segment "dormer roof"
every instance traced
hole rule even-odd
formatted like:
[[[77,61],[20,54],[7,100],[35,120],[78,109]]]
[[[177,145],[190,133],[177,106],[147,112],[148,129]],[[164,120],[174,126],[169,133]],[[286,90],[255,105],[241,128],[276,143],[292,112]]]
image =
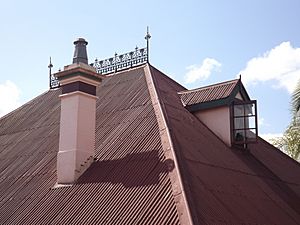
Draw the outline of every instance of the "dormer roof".
[[[224,105],[229,105],[236,97],[239,93],[241,98],[246,101],[251,100],[245,88],[240,79],[232,80],[211,85],[195,89],[182,91],[178,93],[181,99],[182,103],[188,110],[192,112],[204,109],[211,108]]]

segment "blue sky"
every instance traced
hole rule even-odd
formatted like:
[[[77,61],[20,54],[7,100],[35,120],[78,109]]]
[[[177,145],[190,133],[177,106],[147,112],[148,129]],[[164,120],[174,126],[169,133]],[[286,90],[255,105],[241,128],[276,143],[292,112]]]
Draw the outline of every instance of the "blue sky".
[[[219,0],[204,1],[200,0],[170,1],[166,0],[138,1],[134,0],[120,1],[84,1],[32,0],[22,1],[12,0],[2,1],[0,19],[1,23],[0,48],[0,116],[42,93],[48,89],[48,70],[49,56],[51,56],[55,71],[72,62],[73,50],[73,41],[78,37],[84,37],[89,42],[88,51],[90,62],[97,58],[109,58],[116,52],[121,53],[133,50],[136,45],[140,47],[146,46],[144,38],[147,26],[149,26],[152,37],[150,41],[150,63],[189,89],[236,78],[240,73],[251,98],[258,99],[259,133],[264,135],[282,133],[290,121],[289,103],[290,95],[296,80],[300,78],[300,32],[299,28],[300,0],[253,0],[249,1]]]

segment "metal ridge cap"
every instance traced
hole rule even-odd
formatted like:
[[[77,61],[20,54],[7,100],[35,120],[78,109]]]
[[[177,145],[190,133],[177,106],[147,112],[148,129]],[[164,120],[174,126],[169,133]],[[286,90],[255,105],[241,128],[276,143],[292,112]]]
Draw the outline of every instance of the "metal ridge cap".
[[[148,64],[144,68],[145,76],[153,108],[155,112],[156,118],[159,128],[160,136],[164,153],[166,158],[170,158],[174,161],[175,166],[174,167],[175,173],[169,172],[169,178],[171,182],[172,191],[173,195],[176,207],[179,213],[179,219],[182,224],[193,225],[193,221],[190,208],[187,199],[182,177],[181,172],[178,165],[178,160],[174,150],[174,147],[170,132],[165,115],[160,99],[159,99],[157,90],[155,86],[152,74]],[[184,211],[180,211],[181,206],[177,206],[181,203],[183,204]],[[174,186],[175,180],[178,185],[176,185],[179,190],[176,190]],[[179,197],[177,196],[181,197],[179,201],[174,198]],[[163,141],[163,139],[164,138],[167,140]],[[167,157],[166,154],[170,155]]]

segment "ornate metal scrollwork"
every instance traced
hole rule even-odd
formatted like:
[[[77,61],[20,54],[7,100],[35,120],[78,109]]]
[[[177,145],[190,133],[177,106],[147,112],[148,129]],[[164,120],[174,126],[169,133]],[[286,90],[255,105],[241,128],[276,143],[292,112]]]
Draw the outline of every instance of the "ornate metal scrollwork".
[[[96,59],[94,63],[90,64],[92,66],[96,69],[97,73],[103,74],[104,75],[120,71],[126,69],[131,68],[147,63],[149,58],[148,57],[148,47],[139,49],[140,48],[136,47],[135,50],[124,54],[119,55],[116,53],[113,57],[106,59],[102,60],[98,60]],[[60,88],[60,84],[58,80],[51,72],[51,70],[53,66],[51,62],[51,57],[50,59],[50,63],[48,67],[49,69],[49,81],[50,89]]]
[[[52,74],[50,76],[50,89],[54,89],[60,87],[60,84],[57,78]]]
[[[148,53],[147,48],[143,48],[139,49],[137,46],[134,51],[119,55],[116,53],[114,57],[98,61],[97,58],[94,63],[91,64],[91,66],[95,67],[97,72],[98,73],[103,74],[107,74],[112,73],[137,66],[145,63],[148,62]]]
[[[58,80],[52,73],[52,69],[53,65],[51,61],[51,56],[50,58],[50,62],[48,66],[49,70],[49,85],[50,89],[54,89],[60,87],[60,84]]]

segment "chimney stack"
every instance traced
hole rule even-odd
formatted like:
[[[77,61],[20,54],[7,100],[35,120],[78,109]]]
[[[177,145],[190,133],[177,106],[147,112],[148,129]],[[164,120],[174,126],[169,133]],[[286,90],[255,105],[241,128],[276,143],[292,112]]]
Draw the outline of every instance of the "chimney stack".
[[[79,177],[90,165],[93,162],[95,149],[95,134],[96,112],[96,88],[100,83],[102,79],[101,75],[97,74],[95,69],[87,64],[88,63],[86,49],[87,42],[82,38],[80,38],[74,42],[75,48],[73,64],[64,67],[64,70],[55,74],[59,81],[62,89],[62,94],[59,96],[61,100],[61,108],[60,127],[59,150],[57,157],[57,184],[73,184]]]

